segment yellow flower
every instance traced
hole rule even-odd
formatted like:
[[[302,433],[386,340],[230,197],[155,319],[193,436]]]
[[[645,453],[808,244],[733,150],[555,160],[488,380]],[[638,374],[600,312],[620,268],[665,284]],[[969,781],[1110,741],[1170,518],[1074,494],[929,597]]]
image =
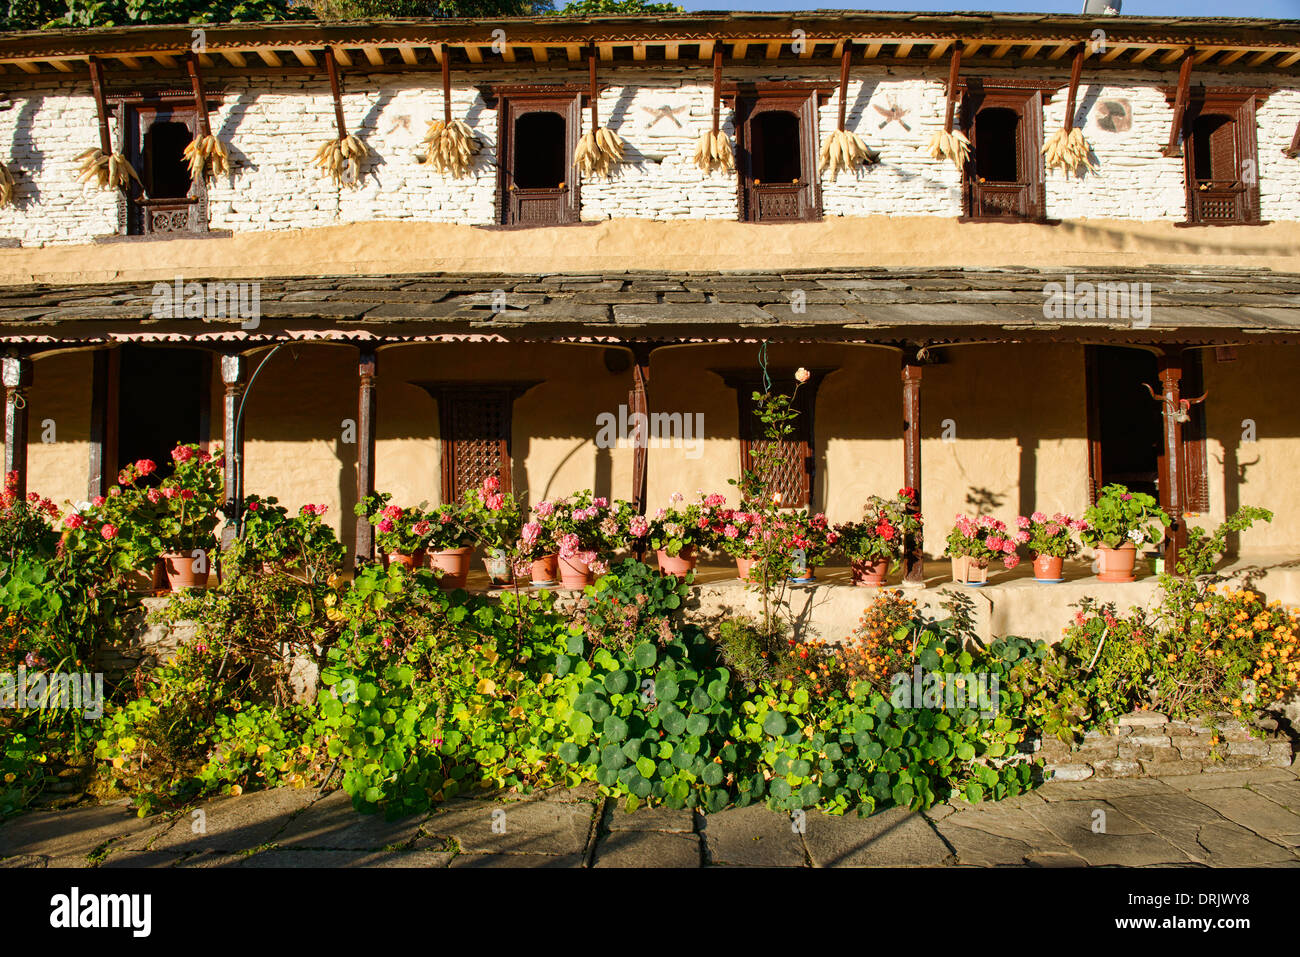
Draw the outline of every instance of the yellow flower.
[[[236,784],[231,786],[229,793],[234,796],[238,796],[242,795],[242,788],[240,785]]]
[[[255,752],[256,756],[260,757],[265,754],[271,749],[267,744],[262,744],[257,747]]]

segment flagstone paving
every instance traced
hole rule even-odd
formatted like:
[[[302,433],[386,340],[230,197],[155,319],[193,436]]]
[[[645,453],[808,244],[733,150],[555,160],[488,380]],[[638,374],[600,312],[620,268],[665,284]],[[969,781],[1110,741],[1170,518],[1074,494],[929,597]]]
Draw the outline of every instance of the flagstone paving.
[[[577,868],[743,866],[816,867],[875,866],[1185,866],[1300,867],[1300,765],[1289,768],[1200,774],[1154,779],[1054,782],[1007,801],[976,805],[954,802],[919,813],[894,808],[868,818],[807,813],[790,816],[760,807],[737,808],[709,816],[663,808],[628,810],[585,787],[533,794],[454,799],[432,811],[394,821],[356,814],[344,793],[284,790],[213,799],[169,815],[138,819],[125,803],[29,813],[0,824],[0,867],[546,867]]]

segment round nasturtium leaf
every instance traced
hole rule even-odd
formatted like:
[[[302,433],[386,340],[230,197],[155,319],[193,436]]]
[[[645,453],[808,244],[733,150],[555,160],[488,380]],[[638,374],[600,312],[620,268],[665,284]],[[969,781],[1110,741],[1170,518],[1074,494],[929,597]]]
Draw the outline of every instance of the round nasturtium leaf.
[[[766,733],[773,736],[780,736],[786,733],[787,723],[784,715],[777,711],[773,711],[768,713],[763,723],[763,728]]]
[[[647,670],[653,667],[656,663],[658,659],[657,651],[654,645],[649,642],[643,642],[634,649],[634,662],[637,668],[641,670]]]

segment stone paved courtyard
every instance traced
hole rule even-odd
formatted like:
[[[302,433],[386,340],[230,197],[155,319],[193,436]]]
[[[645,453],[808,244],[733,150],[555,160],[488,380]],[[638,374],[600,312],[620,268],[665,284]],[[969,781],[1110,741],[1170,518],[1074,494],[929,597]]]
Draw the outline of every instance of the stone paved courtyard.
[[[434,811],[394,822],[355,813],[343,792],[280,790],[211,800],[167,817],[136,818],[125,803],[27,814],[0,825],[0,867],[464,867],[939,866],[1243,866],[1300,867],[1300,765],[1286,768],[1141,779],[1050,782],[1033,792],[1000,803],[943,805],[922,813],[892,810],[865,819],[809,813],[801,822],[762,807],[734,809],[706,817],[689,811],[642,809],[630,814],[588,789],[556,790],[531,796],[453,800]]]

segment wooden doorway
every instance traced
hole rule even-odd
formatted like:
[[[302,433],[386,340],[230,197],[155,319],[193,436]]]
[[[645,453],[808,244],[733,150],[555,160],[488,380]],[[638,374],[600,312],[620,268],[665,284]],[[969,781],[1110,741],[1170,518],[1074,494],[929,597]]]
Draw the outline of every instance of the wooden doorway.
[[[121,347],[118,377],[116,451],[108,460],[116,465],[109,477],[111,483],[118,468],[141,459],[151,459],[160,466],[160,474],[171,460],[171,450],[179,444],[207,445],[210,420],[212,359],[210,353],[200,349],[164,348],[128,344]]]

